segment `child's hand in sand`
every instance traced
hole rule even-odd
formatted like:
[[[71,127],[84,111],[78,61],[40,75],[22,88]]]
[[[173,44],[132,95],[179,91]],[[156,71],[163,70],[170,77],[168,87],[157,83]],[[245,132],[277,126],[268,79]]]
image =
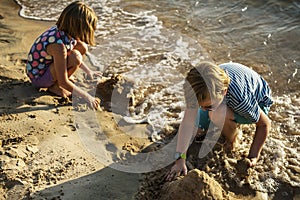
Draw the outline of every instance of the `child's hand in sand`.
[[[87,77],[88,79],[101,78],[102,76],[102,72],[100,71],[93,71],[91,70],[87,72]]]
[[[256,165],[258,160],[258,158],[254,157],[256,158],[249,158],[250,162],[250,167],[252,167]]]
[[[98,110],[100,109],[100,100],[101,99],[97,98],[90,96],[88,99],[89,106],[93,109]]]
[[[173,180],[178,176],[181,174],[185,176],[187,173],[187,168],[185,163],[185,159],[180,159],[178,160],[177,160],[171,169],[166,176],[166,180],[168,181],[172,181]]]

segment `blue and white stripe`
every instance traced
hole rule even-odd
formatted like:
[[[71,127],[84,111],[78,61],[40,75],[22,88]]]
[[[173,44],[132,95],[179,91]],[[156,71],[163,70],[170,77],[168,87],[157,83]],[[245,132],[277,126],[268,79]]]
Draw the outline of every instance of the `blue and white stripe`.
[[[254,123],[258,121],[260,114],[260,110],[259,105],[262,105],[266,107],[270,107],[273,103],[271,95],[271,90],[266,82],[263,77],[253,70],[241,64],[237,63],[225,63],[220,65],[220,68],[224,69],[229,76],[231,80],[226,96],[226,104],[236,113],[250,120]]]

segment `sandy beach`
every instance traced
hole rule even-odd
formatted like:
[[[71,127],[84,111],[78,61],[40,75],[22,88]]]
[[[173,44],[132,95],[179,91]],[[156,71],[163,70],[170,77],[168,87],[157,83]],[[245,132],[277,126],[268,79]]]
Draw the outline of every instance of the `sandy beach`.
[[[18,13],[20,8],[13,0],[1,0],[0,5],[0,142],[0,199],[87,199],[91,200],[96,199],[162,199],[233,199],[270,199],[267,193],[253,190],[248,185],[238,188],[236,183],[228,176],[227,189],[203,171],[197,169],[190,156],[188,166],[191,171],[188,175],[170,183],[164,181],[164,176],[170,166],[157,171],[143,174],[122,172],[100,163],[83,143],[78,132],[78,125],[74,119],[74,107],[71,102],[44,91],[40,91],[32,86],[25,73],[25,65],[29,48],[37,36],[56,22],[31,20],[20,17]],[[115,119],[115,115],[104,107],[96,113],[97,117],[101,122],[102,132],[111,139],[111,146],[106,147],[122,149],[132,154],[138,152],[159,148],[159,144],[151,142],[146,136],[139,139],[131,137],[123,132],[126,126],[120,128]],[[231,158],[223,162],[224,154],[220,152],[219,162],[213,155],[205,160],[207,169],[213,161],[223,168],[216,169],[212,167],[206,171],[218,170],[222,172],[216,172],[216,177],[221,176],[220,173],[229,173],[224,169],[228,166],[237,170],[241,179],[252,174],[246,169],[238,169],[240,162]],[[280,199],[284,193],[288,199],[300,199],[300,189],[284,183],[276,192],[271,199]],[[136,125],[131,131],[138,135],[147,135],[147,129],[145,124],[141,123]],[[199,144],[192,144],[188,154],[193,155],[199,151]],[[295,180],[299,172],[299,167],[295,166]],[[214,150],[221,152],[220,145],[217,144]],[[83,111],[89,110],[86,106],[82,106]],[[80,73],[77,80],[83,80]],[[260,172],[255,172],[258,177]]]

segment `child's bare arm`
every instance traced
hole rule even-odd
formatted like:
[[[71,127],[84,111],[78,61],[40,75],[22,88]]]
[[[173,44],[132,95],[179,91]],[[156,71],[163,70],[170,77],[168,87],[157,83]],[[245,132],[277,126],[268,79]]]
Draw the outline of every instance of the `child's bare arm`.
[[[196,130],[195,127],[195,122],[198,109],[186,109],[185,112],[184,116],[179,128],[177,141],[177,145],[176,152],[178,152],[186,154],[187,149],[188,149],[190,143],[193,135],[195,135]],[[185,159],[182,158],[177,160],[171,169],[167,174],[166,178],[167,182],[172,180],[182,173],[184,175],[188,174],[187,173],[187,168],[185,163]]]
[[[256,129],[254,138],[252,144],[250,148],[249,156],[248,157],[253,161],[252,165],[255,165],[256,162],[259,157],[260,153],[265,142],[267,136],[269,132],[271,126],[271,122],[267,115],[260,109],[260,116],[259,120],[256,124]]]
[[[195,130],[196,132],[195,126],[195,122],[198,109],[186,109],[185,112],[184,116],[179,128],[177,146],[176,151],[179,152],[186,152],[190,143],[192,136],[195,135]]]
[[[94,71],[89,68],[83,61],[80,67],[83,71],[87,74],[88,78],[93,79],[95,77],[102,77],[102,72],[98,71]]]

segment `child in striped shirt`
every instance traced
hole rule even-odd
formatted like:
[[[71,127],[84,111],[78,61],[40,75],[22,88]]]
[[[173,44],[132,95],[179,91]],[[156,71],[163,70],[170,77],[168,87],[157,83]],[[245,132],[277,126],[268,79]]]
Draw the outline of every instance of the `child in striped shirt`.
[[[258,159],[263,145],[265,141],[271,126],[271,122],[267,115],[272,103],[271,91],[266,81],[257,73],[251,69],[239,63],[225,63],[218,66],[209,62],[203,62],[196,67],[192,68],[187,75],[185,80],[184,87],[185,97],[187,105],[184,116],[179,128],[176,152],[176,161],[166,179],[171,180],[181,173],[185,175],[187,172],[185,161],[186,155],[185,155],[193,135],[206,132],[211,122],[220,129],[226,140],[225,144],[227,148],[232,149],[236,140],[237,132],[237,124],[249,124],[256,123],[256,128],[255,135],[249,151],[250,166],[254,166]]]

